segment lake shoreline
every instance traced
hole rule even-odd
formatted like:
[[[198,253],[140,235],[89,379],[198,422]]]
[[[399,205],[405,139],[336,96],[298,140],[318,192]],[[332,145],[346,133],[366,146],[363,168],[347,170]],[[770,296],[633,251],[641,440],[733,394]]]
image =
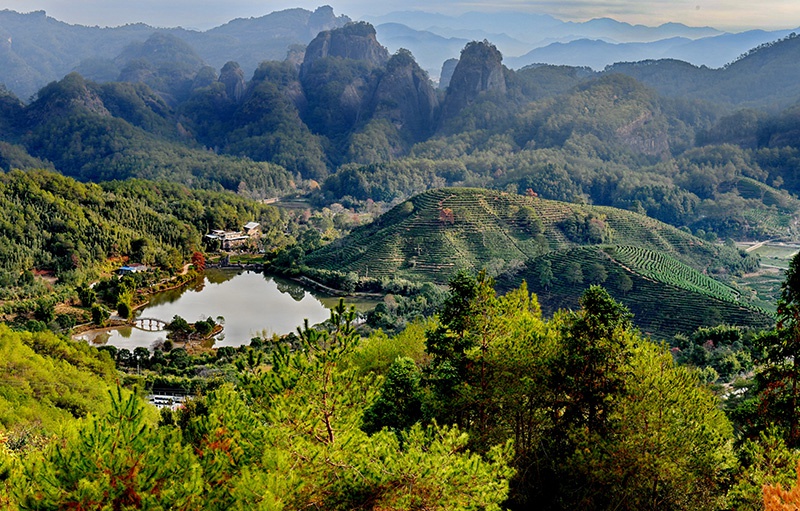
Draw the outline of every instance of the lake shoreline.
[[[247,345],[252,338],[292,333],[307,319],[314,325],[330,318],[333,297],[277,275],[235,267],[224,269],[207,269],[202,279],[186,281],[180,288],[150,295],[146,303],[137,304],[135,316],[157,319],[162,322],[169,322],[177,315],[192,323],[209,317],[218,318],[217,322],[224,325],[224,331],[215,332],[213,343],[197,339],[189,341],[188,346],[214,345],[214,347]],[[167,340],[167,331],[151,331],[135,328],[132,324],[136,317],[127,322],[113,316],[112,322],[103,326],[84,324],[73,329],[72,338],[86,341],[95,346],[107,344],[121,348],[150,347],[159,340]]]

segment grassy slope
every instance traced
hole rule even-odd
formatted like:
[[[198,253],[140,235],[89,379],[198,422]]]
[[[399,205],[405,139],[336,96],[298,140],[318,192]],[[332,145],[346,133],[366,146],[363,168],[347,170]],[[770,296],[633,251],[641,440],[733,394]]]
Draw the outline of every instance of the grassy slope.
[[[589,246],[552,252],[530,262],[524,270],[512,276],[502,276],[499,280],[500,291],[516,288],[522,280],[527,281],[531,291],[539,295],[544,312],[549,315],[559,309],[578,309],[580,296],[593,282],[604,286],[614,298],[624,304],[634,313],[637,326],[645,333],[655,338],[666,339],[680,332],[691,332],[702,326],[729,324],[758,328],[769,328],[775,320],[769,313],[740,301],[739,295],[731,288],[706,276],[671,257],[657,252],[630,246]],[[538,271],[539,259],[546,259],[551,263],[554,280],[549,286],[543,286]],[[570,282],[564,276],[569,263],[578,263],[584,270],[583,282]],[[601,265],[605,273],[605,280],[592,282],[586,269],[593,265]],[[623,284],[625,274],[630,279],[631,287],[627,291]]]
[[[614,208],[583,206],[487,190],[447,188],[424,193],[410,199],[413,209],[403,202],[373,223],[356,230],[348,237],[311,254],[306,262],[313,267],[357,272],[362,276],[368,272],[370,276],[396,275],[408,278],[445,283],[457,268],[466,268],[475,270],[488,266],[493,260],[522,261],[552,251],[579,245],[568,239],[558,224],[577,212],[593,213],[605,217],[605,222],[611,229],[611,242],[622,245],[636,245],[666,253],[698,269],[704,269],[713,264],[716,253],[715,247],[677,229],[644,216]],[[515,208],[533,207],[542,222],[544,242],[530,235],[514,216]],[[446,209],[452,210],[452,223],[441,213]]]
[[[559,308],[577,307],[577,299],[590,282],[567,282],[564,273],[568,262],[577,261],[585,272],[591,264],[601,264],[607,276],[602,284],[636,313],[641,328],[657,337],[665,337],[680,331],[690,331],[700,325],[726,323],[763,327],[772,323],[772,316],[741,301],[735,290],[704,275],[704,271],[718,264],[719,248],[675,228],[641,215],[613,208],[576,205],[488,190],[451,188],[429,191],[399,205],[372,224],[358,229],[349,236],[310,255],[306,261],[308,266],[357,273],[361,276],[395,276],[444,284],[457,269],[508,268],[524,266],[520,272],[509,272],[499,280],[502,288],[516,287],[524,278],[541,297],[545,310],[551,312]],[[563,229],[563,221],[577,214],[592,214],[602,219],[609,230],[605,245],[583,245],[570,240]],[[544,228],[539,236],[531,236],[515,214],[522,207],[533,207]],[[550,261],[556,280],[546,288],[540,285],[536,269],[539,257]],[[614,286],[623,272],[633,281],[633,288],[625,294]]]

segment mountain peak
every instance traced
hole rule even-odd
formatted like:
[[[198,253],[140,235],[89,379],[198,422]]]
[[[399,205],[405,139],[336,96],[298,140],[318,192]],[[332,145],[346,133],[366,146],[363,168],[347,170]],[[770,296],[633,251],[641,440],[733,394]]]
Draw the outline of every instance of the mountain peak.
[[[501,53],[494,45],[485,40],[481,42],[473,41],[466,45],[454,70],[448,86],[445,107],[445,116],[454,115],[477,98],[480,94],[488,92],[497,92],[502,94],[506,93],[506,83]]]
[[[389,53],[377,40],[375,28],[367,22],[351,22],[342,27],[320,32],[307,47],[303,64],[301,68],[301,76],[306,73],[314,61],[329,57],[335,57],[344,59],[364,61],[373,66],[383,66],[389,59]]]

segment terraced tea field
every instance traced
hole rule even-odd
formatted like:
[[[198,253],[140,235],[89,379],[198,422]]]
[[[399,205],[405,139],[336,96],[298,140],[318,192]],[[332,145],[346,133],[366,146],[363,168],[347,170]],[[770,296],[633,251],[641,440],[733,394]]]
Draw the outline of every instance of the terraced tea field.
[[[419,195],[396,207],[371,224],[356,229],[347,237],[324,247],[307,258],[306,263],[311,267],[357,273],[361,276],[381,277],[394,275],[415,280],[428,280],[445,285],[453,273],[461,268],[477,271],[495,261],[523,261],[551,251],[582,245],[567,236],[562,225],[573,218],[592,218],[595,223],[603,226],[610,242],[623,245],[636,245],[668,254],[690,266],[703,269],[714,262],[716,252],[713,246],[671,226],[638,214],[613,208],[577,205],[488,190],[451,188],[430,191]],[[538,221],[538,232],[532,232],[531,227],[519,218],[522,209]]]
[[[691,332],[702,326],[711,326],[724,323],[765,329],[774,323],[774,319],[771,313],[743,301],[736,290],[714,280],[667,256],[635,247],[586,247],[553,252],[529,262],[525,271],[511,278],[500,278],[499,285],[502,291],[517,287],[522,280],[527,281],[529,288],[538,295],[544,312],[549,315],[560,309],[578,309],[580,296],[592,283],[603,285],[615,299],[625,304],[635,315],[634,322],[644,332],[657,339],[667,339],[681,332]],[[543,285],[539,269],[543,260],[549,261],[554,279],[547,285]],[[602,281],[592,281],[585,269],[601,266],[605,277]],[[582,281],[576,282],[571,276],[570,265],[584,268]]]
[[[707,270],[719,267],[722,250],[739,258],[739,252],[700,240],[688,233],[642,215],[613,208],[570,204],[490,190],[447,188],[423,193],[397,206],[371,224],[358,228],[349,235],[307,256],[304,263],[313,268],[356,273],[361,277],[400,277],[415,281],[428,281],[444,285],[457,270],[463,268],[475,272],[488,267],[497,275],[500,289],[516,288],[524,278],[539,296],[544,310],[551,313],[560,308],[575,308],[584,289],[593,283],[601,284],[635,313],[637,325],[657,338],[667,338],[678,332],[689,332],[700,326],[724,323],[761,327],[774,323],[772,314],[749,303],[752,297],[706,275]],[[542,265],[549,266],[552,277],[542,277]]]

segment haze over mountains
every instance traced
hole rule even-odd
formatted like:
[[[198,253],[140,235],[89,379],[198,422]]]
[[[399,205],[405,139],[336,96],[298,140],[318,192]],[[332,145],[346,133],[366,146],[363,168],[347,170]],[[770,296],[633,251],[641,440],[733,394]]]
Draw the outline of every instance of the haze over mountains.
[[[557,201],[612,207],[650,216],[703,240],[796,237],[800,187],[800,130],[795,106],[800,102],[800,39],[793,34],[752,48],[723,68],[714,69],[674,59],[616,63],[599,72],[587,67],[538,64],[514,70],[504,64],[511,59],[489,40],[464,42],[427,32],[429,40],[448,40],[459,59],[446,59],[438,89],[414,52],[385,46],[379,27],[337,15],[327,6],[313,12],[295,8],[255,19],[234,21],[207,32],[130,25],[106,29],[67,25],[37,13],[25,16],[4,11],[0,18],[16,21],[4,54],[10,87],[32,87],[47,75],[77,69],[20,99],[12,91],[0,96],[0,169],[49,168],[81,181],[98,182],[137,178],[178,182],[186,186],[232,191],[256,200],[299,194],[318,206],[369,210],[371,216],[417,194],[442,187],[475,187]],[[722,40],[712,29],[694,29],[673,24],[651,29],[604,20],[569,25],[549,17],[529,17],[517,21],[505,18],[506,34],[491,36],[510,45],[526,24],[543,26],[540,35],[558,25],[596,35],[602,27],[620,40],[701,37]],[[753,270],[753,260],[739,261],[736,257],[715,270],[720,276]],[[454,19],[449,35],[482,36],[466,29],[469,16]],[[600,225],[588,216],[577,223],[588,231]],[[486,260],[501,269],[514,261],[499,257]],[[416,29],[394,23],[395,34],[413,34]],[[757,296],[759,308],[775,302],[771,296]],[[308,250],[320,247],[311,237],[303,243]],[[487,15],[486,31],[499,29]],[[666,45],[659,41],[627,45]],[[444,24],[441,17],[423,22]]]
[[[503,13],[467,13],[456,17],[415,11],[393,13],[364,19],[375,26],[379,40],[392,54],[400,48],[409,49],[419,64],[434,80],[438,80],[443,62],[457,57],[466,43],[472,40],[489,40],[502,52],[506,66],[514,70],[532,64],[586,66],[598,71],[613,63],[667,58],[685,61],[698,66],[723,67],[753,47],[787,36],[792,30],[755,30],[739,33],[726,33],[711,27],[691,27],[677,23],[667,23],[653,28],[602,18],[580,23],[562,21],[545,14]],[[307,45],[320,31],[342,26],[351,19],[345,14],[336,14],[327,6],[314,10],[290,9],[248,19],[240,18],[206,31],[177,28],[157,28],[138,23],[112,28],[89,27],[67,24],[47,16],[44,11],[21,14],[8,10],[0,11],[0,82],[25,101],[44,85],[75,70],[94,80],[109,81],[118,79],[122,71],[120,59],[130,47],[142,43],[155,32],[171,34],[186,42],[204,63],[218,70],[228,61],[237,61],[248,78],[263,60],[283,60],[295,45]]]

